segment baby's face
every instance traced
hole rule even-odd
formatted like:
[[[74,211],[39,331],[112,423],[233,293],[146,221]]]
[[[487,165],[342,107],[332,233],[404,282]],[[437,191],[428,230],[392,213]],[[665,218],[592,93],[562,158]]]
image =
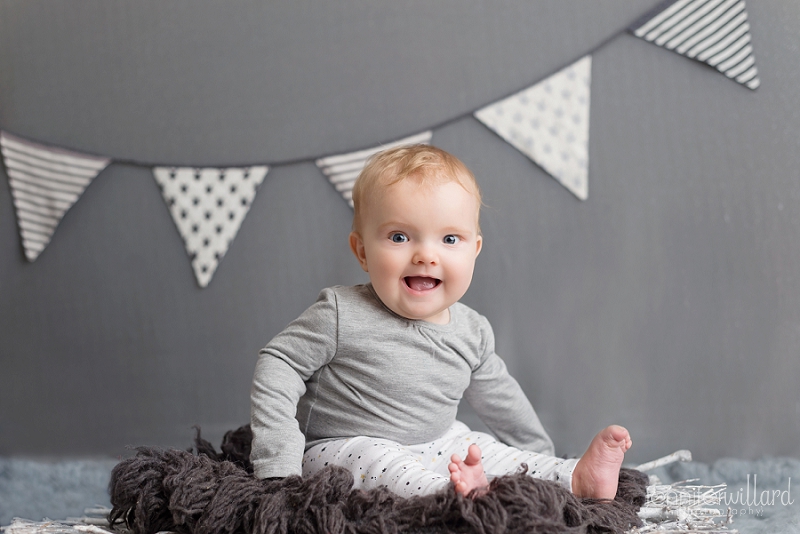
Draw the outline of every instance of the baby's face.
[[[412,180],[404,180],[377,192],[362,212],[359,230],[351,234],[350,243],[363,269],[368,272],[373,286],[381,301],[395,313],[404,317],[442,324],[449,323],[449,307],[463,296],[471,282],[476,258],[481,249],[482,239],[478,232],[478,200],[455,181],[432,185],[420,185]]]

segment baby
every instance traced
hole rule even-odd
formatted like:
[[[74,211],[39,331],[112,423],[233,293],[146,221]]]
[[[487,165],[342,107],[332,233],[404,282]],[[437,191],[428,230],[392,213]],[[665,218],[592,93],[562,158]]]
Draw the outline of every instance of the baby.
[[[471,283],[475,261],[483,245],[478,221],[482,195],[473,175],[459,160],[444,151],[424,144],[391,149],[372,156],[353,188],[354,218],[350,246],[371,283],[352,287],[337,286],[323,290],[317,301],[259,352],[252,391],[252,459],[256,477],[308,476],[328,465],[344,466],[353,473],[357,489],[385,486],[402,496],[434,493],[452,484],[457,493],[484,492],[490,477],[517,472],[522,462],[528,465],[531,476],[556,481],[580,497],[611,499],[616,495],[619,469],[632,440],[624,427],[610,426],[598,433],[581,459],[565,460],[553,456],[553,446],[525,394],[494,350],[494,337],[487,319],[459,302]],[[460,399],[465,398],[496,436],[473,431],[455,419]]]

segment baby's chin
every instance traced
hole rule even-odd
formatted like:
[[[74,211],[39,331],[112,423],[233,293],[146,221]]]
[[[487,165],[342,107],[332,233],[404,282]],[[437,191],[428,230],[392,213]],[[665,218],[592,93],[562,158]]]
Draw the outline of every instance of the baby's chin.
[[[410,320],[423,321],[438,324],[444,324],[448,323],[450,318],[449,309],[450,305],[433,311],[429,310],[425,310],[424,312],[415,313],[410,310],[392,310],[398,315]]]
[[[400,279],[399,286],[395,289],[378,285],[373,281],[373,290],[383,305],[396,315],[409,320],[424,321],[440,324],[445,324],[449,322],[449,308],[454,302],[443,302],[436,297],[443,289],[443,280],[432,278],[433,282],[426,282],[433,285],[432,289],[425,291],[415,291],[406,284],[405,278]],[[425,300],[426,295],[439,303]],[[415,297],[420,298],[418,302],[414,302]],[[399,289],[400,295],[396,293]]]

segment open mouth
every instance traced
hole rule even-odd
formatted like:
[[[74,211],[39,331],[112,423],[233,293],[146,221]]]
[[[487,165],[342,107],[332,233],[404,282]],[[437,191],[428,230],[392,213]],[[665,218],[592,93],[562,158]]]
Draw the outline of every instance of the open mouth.
[[[419,276],[409,276],[404,278],[406,285],[411,289],[417,291],[424,291],[433,289],[441,283],[441,280],[436,278]]]

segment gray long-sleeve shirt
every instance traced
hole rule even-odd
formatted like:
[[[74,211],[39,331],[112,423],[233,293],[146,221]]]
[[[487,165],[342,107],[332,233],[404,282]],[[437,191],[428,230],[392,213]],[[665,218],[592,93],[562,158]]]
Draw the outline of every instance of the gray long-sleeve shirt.
[[[553,445],[527,398],[494,350],[494,335],[487,319],[459,302],[450,307],[450,323],[442,325],[399,317],[381,303],[370,284],[348,287],[338,286],[322,290],[317,301],[259,352],[251,395],[253,439],[251,457],[257,477],[281,477],[300,473],[304,449],[325,440],[357,436],[379,437],[403,444],[425,443],[439,437],[454,423],[459,402],[463,396],[501,441],[518,448],[553,455]]]

